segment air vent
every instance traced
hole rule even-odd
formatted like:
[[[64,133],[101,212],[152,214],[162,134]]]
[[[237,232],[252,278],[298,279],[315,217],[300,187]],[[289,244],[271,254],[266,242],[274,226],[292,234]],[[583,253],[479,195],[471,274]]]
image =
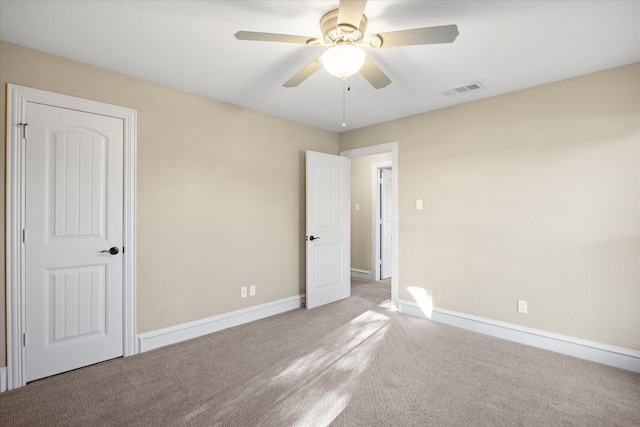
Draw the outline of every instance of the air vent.
[[[474,82],[467,85],[448,90],[443,92],[444,95],[451,96],[459,94],[461,94],[473,91],[484,88],[484,86],[479,82]]]

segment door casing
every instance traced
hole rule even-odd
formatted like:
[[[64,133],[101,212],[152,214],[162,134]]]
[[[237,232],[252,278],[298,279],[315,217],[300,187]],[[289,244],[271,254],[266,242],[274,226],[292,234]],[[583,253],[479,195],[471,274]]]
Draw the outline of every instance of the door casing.
[[[22,238],[25,220],[24,194],[25,155],[23,137],[23,132],[28,132],[28,124],[25,120],[27,102],[32,102],[108,116],[122,119],[124,128],[123,140],[124,144],[123,163],[124,192],[123,245],[126,249],[123,255],[123,348],[124,357],[138,353],[135,337],[135,271],[134,256],[135,252],[136,188],[136,129],[137,111],[132,109],[16,85],[7,84],[6,163],[6,209],[5,213],[6,287],[7,349],[7,390],[25,386],[25,351],[22,338],[25,331],[25,256]]]

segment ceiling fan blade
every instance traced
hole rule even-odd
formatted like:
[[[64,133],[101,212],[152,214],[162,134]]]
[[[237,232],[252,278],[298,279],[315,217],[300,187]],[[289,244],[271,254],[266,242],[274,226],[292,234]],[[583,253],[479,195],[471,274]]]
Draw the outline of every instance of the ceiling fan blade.
[[[322,67],[322,63],[320,62],[320,58],[318,58],[304,68],[296,74],[293,77],[283,84],[283,86],[288,88],[297,86],[305,80]]]
[[[448,25],[444,26],[429,27],[383,33],[377,34],[382,40],[382,45],[379,47],[391,47],[415,45],[446,43],[450,43],[455,40],[459,33],[456,25]]]
[[[367,0],[340,0],[338,11],[338,25],[343,24],[348,24],[355,29],[359,28],[366,5]]]
[[[376,89],[384,88],[392,82],[373,61],[367,57],[360,71],[363,76]]]
[[[307,41],[314,39],[313,37],[302,36],[294,35],[280,34],[270,33],[254,32],[244,31],[238,31],[235,35],[236,39],[241,40],[261,41],[280,42],[288,43],[307,44]]]

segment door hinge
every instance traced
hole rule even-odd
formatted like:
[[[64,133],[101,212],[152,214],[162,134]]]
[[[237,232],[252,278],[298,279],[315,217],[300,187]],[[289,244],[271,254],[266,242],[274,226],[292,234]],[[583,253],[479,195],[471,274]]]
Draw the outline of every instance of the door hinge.
[[[23,346],[25,346],[26,348],[27,342],[26,333],[23,333]]]
[[[27,138],[27,129],[28,123],[19,123],[18,125],[22,127],[23,133],[22,137],[26,140]]]
[[[123,245],[122,251],[123,255],[125,252],[125,248]]]
[[[22,229],[22,242],[25,243],[26,243],[26,230],[24,229]]]

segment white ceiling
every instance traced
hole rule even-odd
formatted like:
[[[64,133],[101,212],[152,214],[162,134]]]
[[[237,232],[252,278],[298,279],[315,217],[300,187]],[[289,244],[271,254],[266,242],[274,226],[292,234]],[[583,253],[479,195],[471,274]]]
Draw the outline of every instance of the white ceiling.
[[[322,53],[327,48],[293,44],[236,40],[233,35],[239,30],[290,34],[320,37],[319,19],[327,12],[338,7],[338,1],[7,1],[0,2],[0,39],[14,43],[318,127],[339,132],[457,104],[640,61],[640,1],[369,1],[365,11],[368,21],[367,34],[430,26],[457,24],[460,34],[452,44],[394,47],[375,51],[367,48],[367,54],[393,81],[388,87],[376,90],[359,74],[352,77],[346,103],[347,127],[342,127],[342,81],[321,69],[296,88],[283,88],[283,83]],[[486,88],[450,98],[441,92],[477,81]]]

